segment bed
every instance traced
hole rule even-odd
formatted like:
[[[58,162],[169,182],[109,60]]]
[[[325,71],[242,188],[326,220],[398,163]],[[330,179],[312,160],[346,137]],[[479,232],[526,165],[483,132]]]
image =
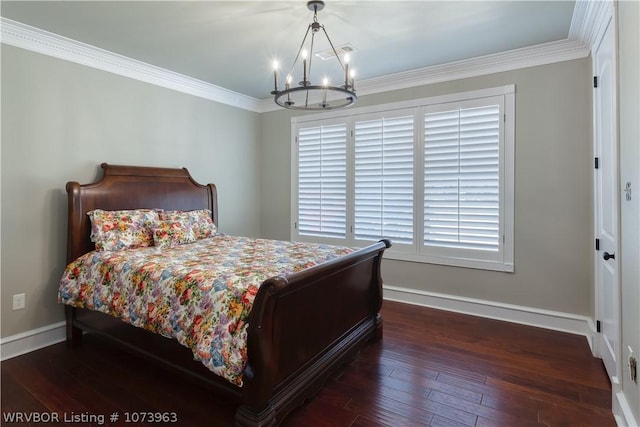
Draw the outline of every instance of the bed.
[[[67,343],[72,347],[80,346],[83,333],[96,334],[128,349],[167,366],[225,396],[237,405],[235,420],[237,426],[271,426],[280,424],[289,412],[314,396],[333,373],[353,357],[367,342],[382,339],[382,320],[379,313],[382,305],[382,281],[380,270],[383,251],[392,245],[387,239],[288,275],[279,275],[267,278],[257,287],[246,325],[246,363],[243,368],[241,386],[217,375],[194,358],[192,350],[166,337],[126,323],[108,314],[93,310],[65,305]],[[218,224],[217,194],[215,184],[201,185],[194,180],[186,169],[110,165],[102,163],[103,177],[91,184],[67,183],[68,205],[68,228],[67,263],[96,250],[90,237],[91,225],[88,212],[98,209],[108,211],[142,209],[186,211],[210,210],[212,223]]]

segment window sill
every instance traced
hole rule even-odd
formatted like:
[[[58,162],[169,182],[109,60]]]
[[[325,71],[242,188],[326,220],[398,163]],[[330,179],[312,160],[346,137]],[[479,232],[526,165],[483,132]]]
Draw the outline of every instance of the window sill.
[[[392,260],[412,262],[441,265],[453,267],[470,268],[475,269],[513,273],[514,271],[514,266],[512,262],[507,263],[495,261],[484,261],[472,259],[456,258],[449,257],[447,258],[423,255],[403,253],[393,252],[391,249],[384,252],[384,258]]]

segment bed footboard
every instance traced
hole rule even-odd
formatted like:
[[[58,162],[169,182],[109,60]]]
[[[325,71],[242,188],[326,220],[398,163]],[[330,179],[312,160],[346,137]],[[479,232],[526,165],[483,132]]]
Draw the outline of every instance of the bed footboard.
[[[331,374],[358,351],[366,341],[380,339],[382,335],[382,320],[379,313],[382,305],[382,282],[380,267],[383,251],[392,245],[387,239],[344,257],[322,264],[285,278],[272,278],[263,283],[256,297],[249,322],[248,343],[248,365],[244,372],[243,403],[236,413],[236,423],[240,426],[266,426],[279,424],[290,411],[317,393]]]

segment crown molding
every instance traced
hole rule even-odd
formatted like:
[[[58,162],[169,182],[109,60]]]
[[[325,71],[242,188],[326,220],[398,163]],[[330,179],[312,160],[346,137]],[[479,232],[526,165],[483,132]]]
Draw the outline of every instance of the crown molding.
[[[228,105],[252,111],[259,112],[260,100],[199,80],[99,48],[0,16],[0,42],[9,45],[76,63],[148,83]]]
[[[136,60],[24,24],[0,16],[0,42],[6,44],[98,69],[199,97],[259,113],[273,111],[281,109],[269,98],[260,100],[193,78]],[[604,8],[599,3],[610,3],[579,0],[576,4],[580,19],[576,18],[576,12],[572,24],[572,32],[584,35],[580,40],[568,39],[464,60],[358,81],[358,96],[367,95],[484,75],[587,57],[591,50],[582,40],[586,39],[594,19],[602,15]]]
[[[368,95],[390,91],[479,76],[565,61],[587,57],[591,50],[580,41],[567,39],[559,41],[504,52],[408,71],[360,81],[357,85],[357,92],[358,96]],[[261,101],[261,112],[273,111],[279,109],[271,98]]]
[[[578,40],[591,49],[594,46],[602,32],[606,29],[606,25],[613,14],[614,4],[612,0],[576,0],[574,11],[569,33],[569,39]]]
[[[364,95],[384,91],[401,89],[424,85],[485,75],[582,58],[589,56],[589,49],[580,42],[568,39],[563,41],[552,42],[529,47],[463,60],[385,76],[364,81],[360,83],[358,93]]]

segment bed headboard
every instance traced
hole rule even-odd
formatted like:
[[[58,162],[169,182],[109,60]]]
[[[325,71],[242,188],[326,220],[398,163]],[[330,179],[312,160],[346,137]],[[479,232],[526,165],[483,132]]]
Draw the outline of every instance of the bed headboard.
[[[196,182],[186,168],[179,169],[167,168],[109,165],[102,163],[103,177],[95,183],[81,184],[72,181],[66,184],[68,199],[67,263],[95,248],[90,239],[91,224],[87,213],[93,209],[114,210],[146,208],[155,208],[169,210],[182,210],[211,209],[213,222],[218,225],[217,192],[214,184],[202,185]]]

